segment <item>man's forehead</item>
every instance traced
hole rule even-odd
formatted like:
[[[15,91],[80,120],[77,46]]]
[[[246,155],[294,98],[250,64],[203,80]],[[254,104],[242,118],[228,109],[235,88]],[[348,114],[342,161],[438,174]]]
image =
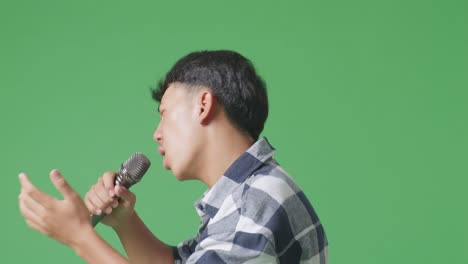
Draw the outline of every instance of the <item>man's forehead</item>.
[[[171,101],[173,97],[174,97],[178,90],[184,90],[182,89],[176,89],[181,87],[177,87],[177,88],[175,87],[181,85],[176,83],[171,83],[165,91],[161,99],[161,101],[158,107],[158,112],[160,112],[162,107],[163,109],[165,108],[168,103],[169,105]]]
[[[160,106],[163,106],[167,100],[168,97],[170,97],[170,94],[172,89],[169,89],[173,86],[171,85],[169,85],[164,92],[164,93],[161,98],[160,104],[158,108],[158,109],[162,107]]]

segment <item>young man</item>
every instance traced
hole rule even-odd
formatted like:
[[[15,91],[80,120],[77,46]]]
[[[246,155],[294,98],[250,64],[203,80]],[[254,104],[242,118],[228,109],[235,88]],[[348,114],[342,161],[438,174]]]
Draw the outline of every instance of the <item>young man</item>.
[[[163,157],[163,166],[171,171],[180,180],[197,179],[206,184],[209,189],[195,205],[202,223],[197,235],[175,247],[168,246],[155,237],[146,227],[133,208],[136,200],[134,194],[121,186],[114,186],[115,172],[106,172],[90,190],[83,201],[70,187],[57,170],[51,171],[51,179],[64,196],[64,200],[55,200],[32,185],[24,174],[20,174],[21,185],[20,206],[27,223],[33,228],[71,247],[84,259],[90,263],[303,263],[328,263],[328,244],[322,225],[309,202],[301,190],[273,158],[274,149],[265,137],[258,139],[268,115],[268,103],[265,85],[248,60],[239,54],[231,51],[205,51],[190,53],[176,63],[153,93],[153,98],[158,101],[161,120],[154,134],[154,139],[159,145],[158,151]],[[128,256],[128,261],[112,248],[96,234],[89,221],[89,213],[99,214],[104,211],[108,214],[102,222],[113,228],[118,235]],[[122,198],[118,203],[117,196]]]

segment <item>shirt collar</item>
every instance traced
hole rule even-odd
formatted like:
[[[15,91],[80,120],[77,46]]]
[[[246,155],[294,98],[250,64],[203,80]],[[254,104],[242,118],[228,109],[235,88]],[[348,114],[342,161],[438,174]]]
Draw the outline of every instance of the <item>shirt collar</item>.
[[[201,216],[209,215],[210,218],[214,218],[226,197],[229,195],[257,170],[263,165],[265,161],[272,157],[275,150],[268,141],[266,137],[263,137],[257,141],[245,152],[236,160],[232,164],[220,178],[213,187],[205,192],[201,199],[198,200],[195,204],[198,214]]]

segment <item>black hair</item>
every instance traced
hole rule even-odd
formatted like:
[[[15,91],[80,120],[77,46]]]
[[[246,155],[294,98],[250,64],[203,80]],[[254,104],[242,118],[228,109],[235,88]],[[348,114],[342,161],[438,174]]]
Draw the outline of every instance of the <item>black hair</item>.
[[[259,136],[263,129],[268,115],[268,100],[265,82],[262,79],[256,72],[252,62],[237,52],[225,50],[217,51],[199,51],[190,53],[179,60],[159,83],[157,88],[152,89],[152,96],[157,102],[161,102],[162,97],[170,84],[176,82],[184,84],[188,89],[202,86],[210,89],[214,94],[224,109],[229,119],[233,122],[236,127],[249,134],[254,140],[258,140]]]

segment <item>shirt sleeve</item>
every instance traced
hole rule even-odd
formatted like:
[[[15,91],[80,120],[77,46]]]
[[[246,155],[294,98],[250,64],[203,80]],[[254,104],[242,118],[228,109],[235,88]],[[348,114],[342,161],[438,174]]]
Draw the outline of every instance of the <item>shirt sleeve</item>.
[[[221,234],[204,239],[201,244],[194,253],[190,255],[186,261],[181,263],[192,264],[231,263],[278,263],[275,257],[265,253],[262,248],[259,250],[251,249],[238,245],[238,243],[244,243],[246,240],[251,239],[249,235],[241,232],[236,232],[233,234]],[[272,246],[269,241],[254,241],[248,241],[253,245],[264,247],[270,247]]]
[[[172,247],[174,258],[174,263],[179,264],[190,264],[230,263],[277,263],[277,259],[264,251],[268,251],[273,252],[273,245],[261,234],[256,234],[237,231],[233,233],[223,233],[212,235],[201,240],[200,246],[195,238],[184,241],[177,246]]]
[[[202,264],[219,263],[277,263],[276,253],[272,231],[264,226],[260,225],[257,218],[262,216],[262,214],[256,214],[261,207],[266,208],[261,204],[269,201],[264,199],[255,201],[254,197],[249,197],[246,192],[242,198],[240,203],[227,203],[234,207],[230,209],[223,207],[220,211],[231,212],[218,219],[210,220],[208,227],[192,239],[187,240],[173,248],[175,263],[185,264],[204,263]],[[232,197],[232,201],[236,200]]]
[[[177,264],[181,264],[186,263],[188,259],[195,251],[196,245],[198,244],[196,239],[192,238],[182,242],[176,246],[171,246],[174,259],[174,263]]]

